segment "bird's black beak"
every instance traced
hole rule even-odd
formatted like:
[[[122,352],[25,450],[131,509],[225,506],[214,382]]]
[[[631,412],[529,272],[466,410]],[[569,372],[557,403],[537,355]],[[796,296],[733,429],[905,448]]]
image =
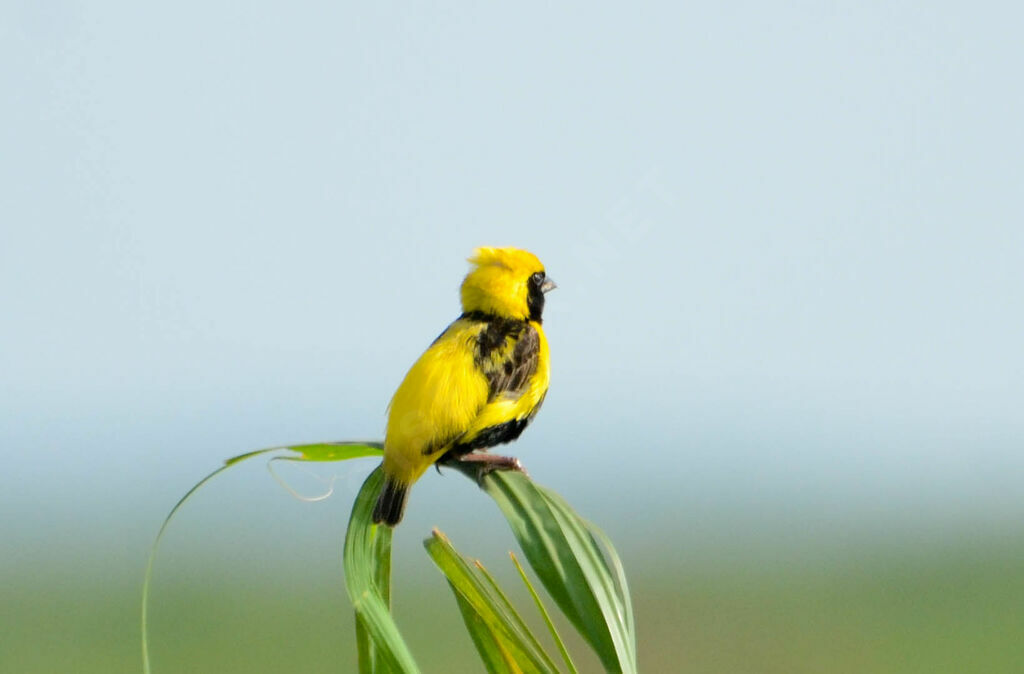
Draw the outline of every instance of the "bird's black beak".
[[[540,289],[542,293],[546,293],[558,287],[555,282],[549,278],[544,281],[545,282],[541,285]]]

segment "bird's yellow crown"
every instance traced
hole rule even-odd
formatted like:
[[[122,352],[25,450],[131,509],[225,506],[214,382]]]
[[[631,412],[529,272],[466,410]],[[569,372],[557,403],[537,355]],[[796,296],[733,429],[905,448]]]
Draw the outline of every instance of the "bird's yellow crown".
[[[479,247],[468,260],[473,266],[461,285],[461,304],[464,312],[478,311],[510,319],[524,320],[530,317],[529,290],[528,284],[532,275],[544,272],[544,266],[535,255],[527,251],[510,247],[503,248]]]

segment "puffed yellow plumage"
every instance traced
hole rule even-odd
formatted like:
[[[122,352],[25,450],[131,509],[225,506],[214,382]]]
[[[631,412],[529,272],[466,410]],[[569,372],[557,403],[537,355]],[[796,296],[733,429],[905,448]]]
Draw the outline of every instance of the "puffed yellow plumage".
[[[549,387],[549,347],[541,325],[545,293],[554,288],[537,256],[516,248],[478,248],[469,260],[472,266],[461,286],[462,314],[438,337],[409,370],[390,402],[385,442],[383,466],[385,481],[374,511],[374,521],[394,526],[401,520],[410,486],[436,461],[470,461],[483,464],[484,469],[518,468],[517,460],[478,452],[516,439],[538,411]]]

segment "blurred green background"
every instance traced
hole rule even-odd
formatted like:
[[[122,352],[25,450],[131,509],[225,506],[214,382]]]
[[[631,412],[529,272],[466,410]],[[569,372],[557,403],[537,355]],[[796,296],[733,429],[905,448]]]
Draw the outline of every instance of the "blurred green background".
[[[644,672],[1018,672],[1024,651],[1024,351],[1024,227],[1020,9],[1017,5],[748,3],[493,6],[308,3],[15,2],[0,5],[0,365],[0,672],[140,672],[138,603],[147,550],[166,512],[191,485],[230,455],[280,444],[381,437],[388,398],[415,357],[457,313],[457,288],[474,245],[517,245],[537,252],[558,284],[544,316],[553,358],[553,386],[538,420],[512,450],[536,477],[611,534],[632,578]],[[218,478],[180,513],[156,562],[151,648],[156,672],[351,672],[355,654],[339,567],[350,499],[372,464],[280,468],[281,478],[303,495],[336,489],[326,502],[294,499],[256,461]],[[418,485],[396,540],[396,613],[425,672],[479,671],[450,595],[420,545],[433,525],[519,590],[505,553],[515,544],[491,502],[461,476],[430,474]]]

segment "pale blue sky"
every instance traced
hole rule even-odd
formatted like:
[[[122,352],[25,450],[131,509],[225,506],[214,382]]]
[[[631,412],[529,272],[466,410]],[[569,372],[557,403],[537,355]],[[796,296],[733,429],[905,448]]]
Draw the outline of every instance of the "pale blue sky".
[[[389,395],[420,351],[458,313],[457,288],[474,245],[517,245],[536,251],[560,286],[547,303],[554,381],[543,413],[513,449],[535,475],[602,520],[643,518],[656,509],[695,526],[709,513],[802,512],[797,520],[851,516],[882,529],[898,522],[1000,527],[1024,515],[1024,414],[1024,212],[1020,10],[1010,4],[860,3],[826,9],[819,3],[737,3],[480,7],[326,3],[81,3],[5,3],[0,10],[0,312],[4,317],[0,369],[1,507],[29,524],[44,520],[78,532],[99,528],[137,553],[175,498],[223,457],[279,443],[380,436]],[[453,483],[430,474],[413,498],[413,526],[434,524]],[[231,494],[270,483],[256,471]],[[481,498],[459,484],[460,503]]]

